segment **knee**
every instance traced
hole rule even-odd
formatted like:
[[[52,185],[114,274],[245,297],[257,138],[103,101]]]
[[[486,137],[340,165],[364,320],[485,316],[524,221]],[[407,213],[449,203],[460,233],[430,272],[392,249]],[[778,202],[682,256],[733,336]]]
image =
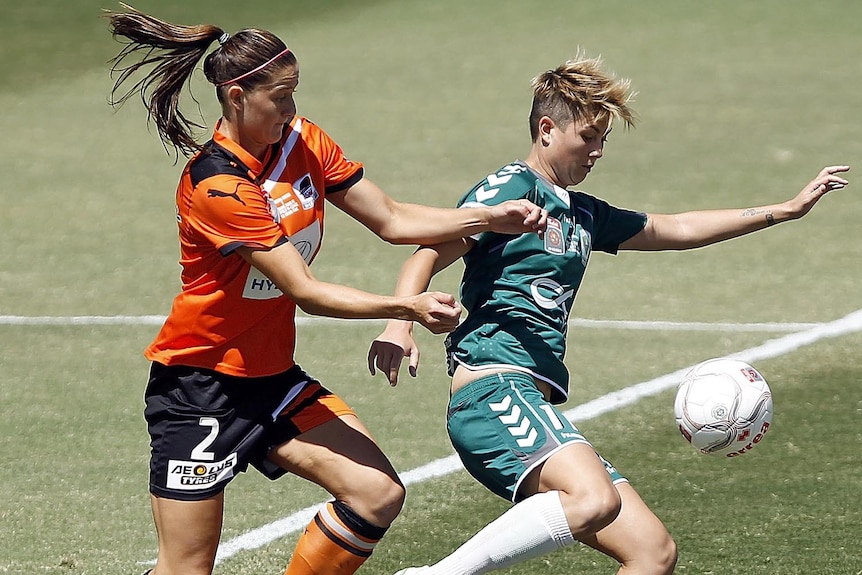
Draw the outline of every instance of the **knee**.
[[[587,506],[587,510],[589,514],[589,529],[593,532],[597,532],[614,521],[620,513],[622,505],[621,499],[616,489],[610,488],[592,497],[590,502]]]
[[[619,493],[610,485],[608,488],[591,492],[581,497],[576,497],[564,492],[560,493],[562,504],[572,532],[575,537],[589,535],[595,533],[613,522],[620,513],[622,504]]]
[[[640,546],[640,552],[635,554],[630,562],[623,562],[628,566],[638,573],[642,573],[650,575],[673,575],[678,556],[677,547],[675,542],[668,534],[659,541],[651,541],[649,545]]]
[[[390,481],[381,482],[379,494],[377,513],[385,524],[381,524],[381,526],[388,526],[397,516],[401,511],[405,500],[406,492],[405,488],[400,481],[388,480]]]
[[[657,575],[671,575],[674,571],[678,556],[678,551],[675,541],[668,535],[661,544],[653,547],[653,554],[652,563],[655,567],[654,573]]]
[[[401,511],[405,500],[405,489],[401,481],[384,474],[376,474],[372,477],[367,477],[362,483],[362,488],[353,493],[342,498],[352,509],[369,522],[380,527],[388,527]]]

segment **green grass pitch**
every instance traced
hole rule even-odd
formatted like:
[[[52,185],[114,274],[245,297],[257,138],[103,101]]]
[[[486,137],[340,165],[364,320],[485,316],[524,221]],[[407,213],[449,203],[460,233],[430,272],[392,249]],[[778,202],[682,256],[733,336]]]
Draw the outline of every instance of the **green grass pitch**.
[[[450,207],[477,179],[528,151],[529,80],[582,49],[634,83],[640,120],[635,131],[614,130],[599,166],[581,188],[621,206],[658,212],[772,203],[792,196],[826,164],[849,163],[851,186],[826,198],[805,219],[715,247],[688,253],[596,255],[572,316],[587,319],[718,323],[831,322],[862,308],[862,220],[859,112],[862,107],[862,4],[853,0],[684,2],[457,1],[313,1],[138,0],[135,7],[179,23],[213,22],[231,31],[250,26],[267,27],[286,39],[303,66],[298,109],[326,129],[384,190],[403,200]],[[165,153],[136,100],[115,113],[106,103],[111,85],[106,61],[118,51],[99,12],[119,5],[105,0],[0,1],[0,239],[0,317],[165,315],[179,284],[173,194],[181,166]],[[859,575],[862,571],[862,510],[857,499],[862,487],[862,335],[856,330],[756,362],[776,396],[773,429],[752,454],[731,461],[698,455],[674,429],[671,389],[580,424],[588,437],[631,481],[668,527],[681,548],[677,573],[693,575]],[[140,352],[158,329],[153,325],[30,325],[1,321],[0,343],[0,573],[19,575],[137,574],[157,553],[147,491],[147,441],[142,399],[147,366]],[[381,323],[317,323],[300,327],[299,362],[354,406],[398,468],[405,472],[452,454],[444,429],[446,386],[441,338],[423,333],[420,375],[394,389],[365,373],[365,352]],[[573,392],[566,409],[705,359],[759,346],[785,331],[649,330],[572,326],[569,355]],[[439,559],[507,507],[461,471],[411,485],[404,512],[360,573],[379,575]],[[325,245],[313,268],[319,278],[388,293],[410,248],[387,246],[335,210],[329,210]],[[250,472],[229,486],[223,543],[326,500],[322,490],[293,477],[271,483]],[[254,549],[238,551],[217,565],[215,574],[281,574],[298,535],[294,531]],[[513,574],[614,573],[614,563],[590,549],[575,546],[504,571]],[[192,83],[206,126],[218,117],[211,89],[199,77]],[[436,289],[457,291],[458,267],[436,278]]]

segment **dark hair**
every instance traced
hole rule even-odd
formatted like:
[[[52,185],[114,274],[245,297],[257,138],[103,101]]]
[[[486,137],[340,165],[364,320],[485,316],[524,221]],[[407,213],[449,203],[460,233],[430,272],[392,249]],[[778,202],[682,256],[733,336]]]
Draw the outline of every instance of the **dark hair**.
[[[134,93],[139,93],[148,113],[148,119],[155,123],[162,142],[189,157],[202,147],[194,138],[193,130],[204,126],[188,119],[179,109],[180,96],[184,84],[188,82],[195,68],[214,41],[218,40],[220,46],[206,57],[202,68],[206,79],[216,86],[216,93],[221,105],[225,105],[224,95],[227,85],[235,83],[250,90],[262,83],[278,68],[267,66],[253,73],[248,73],[276,58],[279,66],[296,65],[295,55],[287,51],[285,43],[270,31],[257,29],[243,29],[231,37],[217,26],[207,24],[188,26],[172,24],[145,14],[125,4],[120,3],[128,12],[106,12],[112,36],[126,44],[117,56],[111,60],[111,77],[118,75],[112,90],[110,102],[112,106],[122,106]],[[151,67],[144,77],[122,94],[120,88],[131,76],[143,67]],[[136,61],[129,63],[125,59],[140,56]]]

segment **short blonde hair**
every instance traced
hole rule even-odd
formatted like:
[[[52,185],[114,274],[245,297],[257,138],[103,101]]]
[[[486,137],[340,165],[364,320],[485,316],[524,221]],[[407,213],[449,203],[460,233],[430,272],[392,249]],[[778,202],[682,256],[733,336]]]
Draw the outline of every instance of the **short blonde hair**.
[[[612,119],[621,119],[627,128],[635,124],[635,114],[629,105],[635,94],[632,90],[630,79],[618,78],[604,70],[601,58],[587,58],[579,52],[577,56],[558,67],[536,76],[531,83],[533,90],[533,100],[530,117],[530,129],[533,142],[538,136],[538,122],[541,117],[546,116],[550,118],[562,128],[566,128],[571,122],[585,120]]]

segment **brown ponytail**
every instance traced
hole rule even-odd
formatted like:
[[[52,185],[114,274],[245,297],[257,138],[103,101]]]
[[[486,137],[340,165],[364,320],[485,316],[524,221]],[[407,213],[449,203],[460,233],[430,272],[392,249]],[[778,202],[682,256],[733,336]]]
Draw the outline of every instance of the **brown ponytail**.
[[[163,143],[188,157],[201,148],[192,132],[203,127],[185,117],[179,108],[181,90],[214,41],[219,41],[220,46],[206,57],[203,67],[204,74],[208,81],[215,85],[218,99],[224,106],[223,91],[233,78],[242,78],[235,83],[250,90],[264,81],[280,66],[296,64],[296,59],[279,38],[270,32],[256,29],[245,29],[230,37],[219,27],[212,25],[187,26],[172,24],[148,15],[122,3],[127,12],[106,12],[112,35],[126,44],[119,54],[111,60],[111,75],[117,77],[111,93],[111,106],[122,106],[134,93],[139,93],[148,113],[148,118],[155,123]],[[144,77],[122,94],[121,86],[142,67],[151,67]],[[258,71],[254,69],[274,59],[279,61]],[[140,59],[130,63],[126,62],[129,57]]]
[[[220,37],[224,31],[213,25],[179,26],[155,18],[122,4],[130,12],[124,13],[108,12],[112,36],[126,38],[126,45],[112,61],[111,75],[119,74],[112,90],[110,103],[114,106],[121,106],[135,93],[139,93],[148,113],[149,119],[155,123],[162,141],[188,157],[200,148],[191,131],[202,126],[188,119],[179,109],[180,94],[184,83],[188,81],[195,67],[212,43]],[[140,69],[151,64],[152,69],[126,92],[118,97],[121,85]],[[126,58],[143,54],[137,62],[127,63]]]

